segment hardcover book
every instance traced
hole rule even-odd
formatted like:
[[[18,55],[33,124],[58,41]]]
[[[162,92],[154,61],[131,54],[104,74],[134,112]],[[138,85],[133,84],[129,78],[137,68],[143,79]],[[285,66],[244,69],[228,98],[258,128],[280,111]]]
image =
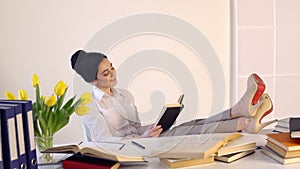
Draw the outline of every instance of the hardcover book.
[[[283,133],[267,134],[267,141],[269,141],[275,144],[280,147],[286,151],[293,151],[300,150],[300,139],[294,139],[290,137],[290,133],[289,132],[285,132]]]
[[[120,163],[113,161],[95,158],[94,157],[84,156],[77,154],[75,154],[62,161],[62,167],[65,169],[117,169],[120,167]]]
[[[246,151],[230,154],[229,154],[222,156],[216,156],[215,159],[220,161],[230,163],[237,160],[252,154],[255,153],[255,150],[248,150],[250,151]]]
[[[284,158],[279,155],[275,152],[267,147],[263,147],[261,152],[266,155],[273,159],[282,164],[286,164],[299,163],[300,161],[300,157],[288,158]]]
[[[281,132],[279,133],[286,132],[290,132],[290,129],[286,127],[276,126],[278,125],[275,126],[273,131],[276,132]]]
[[[300,118],[291,118],[289,122],[290,132],[290,137],[293,138],[300,138]]]
[[[266,146],[271,149],[278,154],[284,158],[287,158],[300,157],[300,150],[292,151],[287,151],[283,149],[275,144],[269,141],[268,140]]]
[[[288,118],[284,118],[277,121],[277,125],[275,126],[286,127],[284,128],[289,128],[289,125],[290,117],[286,117]]]
[[[172,169],[173,168],[177,168],[188,167],[201,165],[206,164],[214,163],[214,157],[210,157],[206,159],[199,158],[195,158],[179,159],[174,159],[164,158],[160,158],[160,161],[168,167]]]
[[[172,104],[168,104],[164,105],[164,106],[161,111],[158,119],[159,119],[155,125],[161,125],[163,130],[162,132],[163,132],[169,129],[173,125],[182,109],[183,109],[184,105],[183,106],[182,101],[184,96],[183,94],[179,96],[178,103]]]

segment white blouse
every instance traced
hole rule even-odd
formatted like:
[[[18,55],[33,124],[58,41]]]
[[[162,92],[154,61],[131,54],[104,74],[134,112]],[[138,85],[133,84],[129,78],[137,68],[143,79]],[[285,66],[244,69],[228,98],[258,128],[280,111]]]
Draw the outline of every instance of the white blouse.
[[[110,137],[133,137],[139,135],[143,133],[144,127],[141,127],[141,124],[132,94],[127,90],[115,88],[112,88],[112,96],[107,94],[95,86],[93,86],[92,93],[94,100],[93,102],[89,104],[90,110],[88,114],[80,117],[82,122],[86,137],[86,141],[103,141]]]

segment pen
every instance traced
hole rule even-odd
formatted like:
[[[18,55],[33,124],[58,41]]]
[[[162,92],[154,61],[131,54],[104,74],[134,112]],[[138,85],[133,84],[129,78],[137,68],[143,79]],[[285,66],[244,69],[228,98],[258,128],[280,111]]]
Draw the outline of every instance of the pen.
[[[132,140],[131,142],[135,145],[143,149],[144,149],[146,148],[142,145]]]
[[[122,144],[120,148],[119,146],[119,150],[121,150],[125,145],[126,144]]]

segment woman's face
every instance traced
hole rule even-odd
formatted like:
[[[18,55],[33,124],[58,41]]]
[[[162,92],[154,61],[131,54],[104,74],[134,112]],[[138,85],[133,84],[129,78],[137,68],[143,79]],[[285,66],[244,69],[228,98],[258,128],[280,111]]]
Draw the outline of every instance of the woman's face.
[[[111,88],[111,87],[116,85],[117,84],[116,75],[116,71],[112,64],[107,58],[103,58],[103,59],[100,63],[98,67],[98,71],[96,77],[96,81],[95,79],[94,83],[98,88],[103,89]]]

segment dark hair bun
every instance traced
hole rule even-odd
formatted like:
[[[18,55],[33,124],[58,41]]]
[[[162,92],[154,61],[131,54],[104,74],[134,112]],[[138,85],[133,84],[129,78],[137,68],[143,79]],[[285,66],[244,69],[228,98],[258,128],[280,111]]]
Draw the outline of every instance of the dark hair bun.
[[[83,50],[79,50],[77,51],[72,55],[71,60],[71,65],[73,70],[75,67],[75,65],[79,55],[82,54],[80,55],[84,55],[87,53]]]

